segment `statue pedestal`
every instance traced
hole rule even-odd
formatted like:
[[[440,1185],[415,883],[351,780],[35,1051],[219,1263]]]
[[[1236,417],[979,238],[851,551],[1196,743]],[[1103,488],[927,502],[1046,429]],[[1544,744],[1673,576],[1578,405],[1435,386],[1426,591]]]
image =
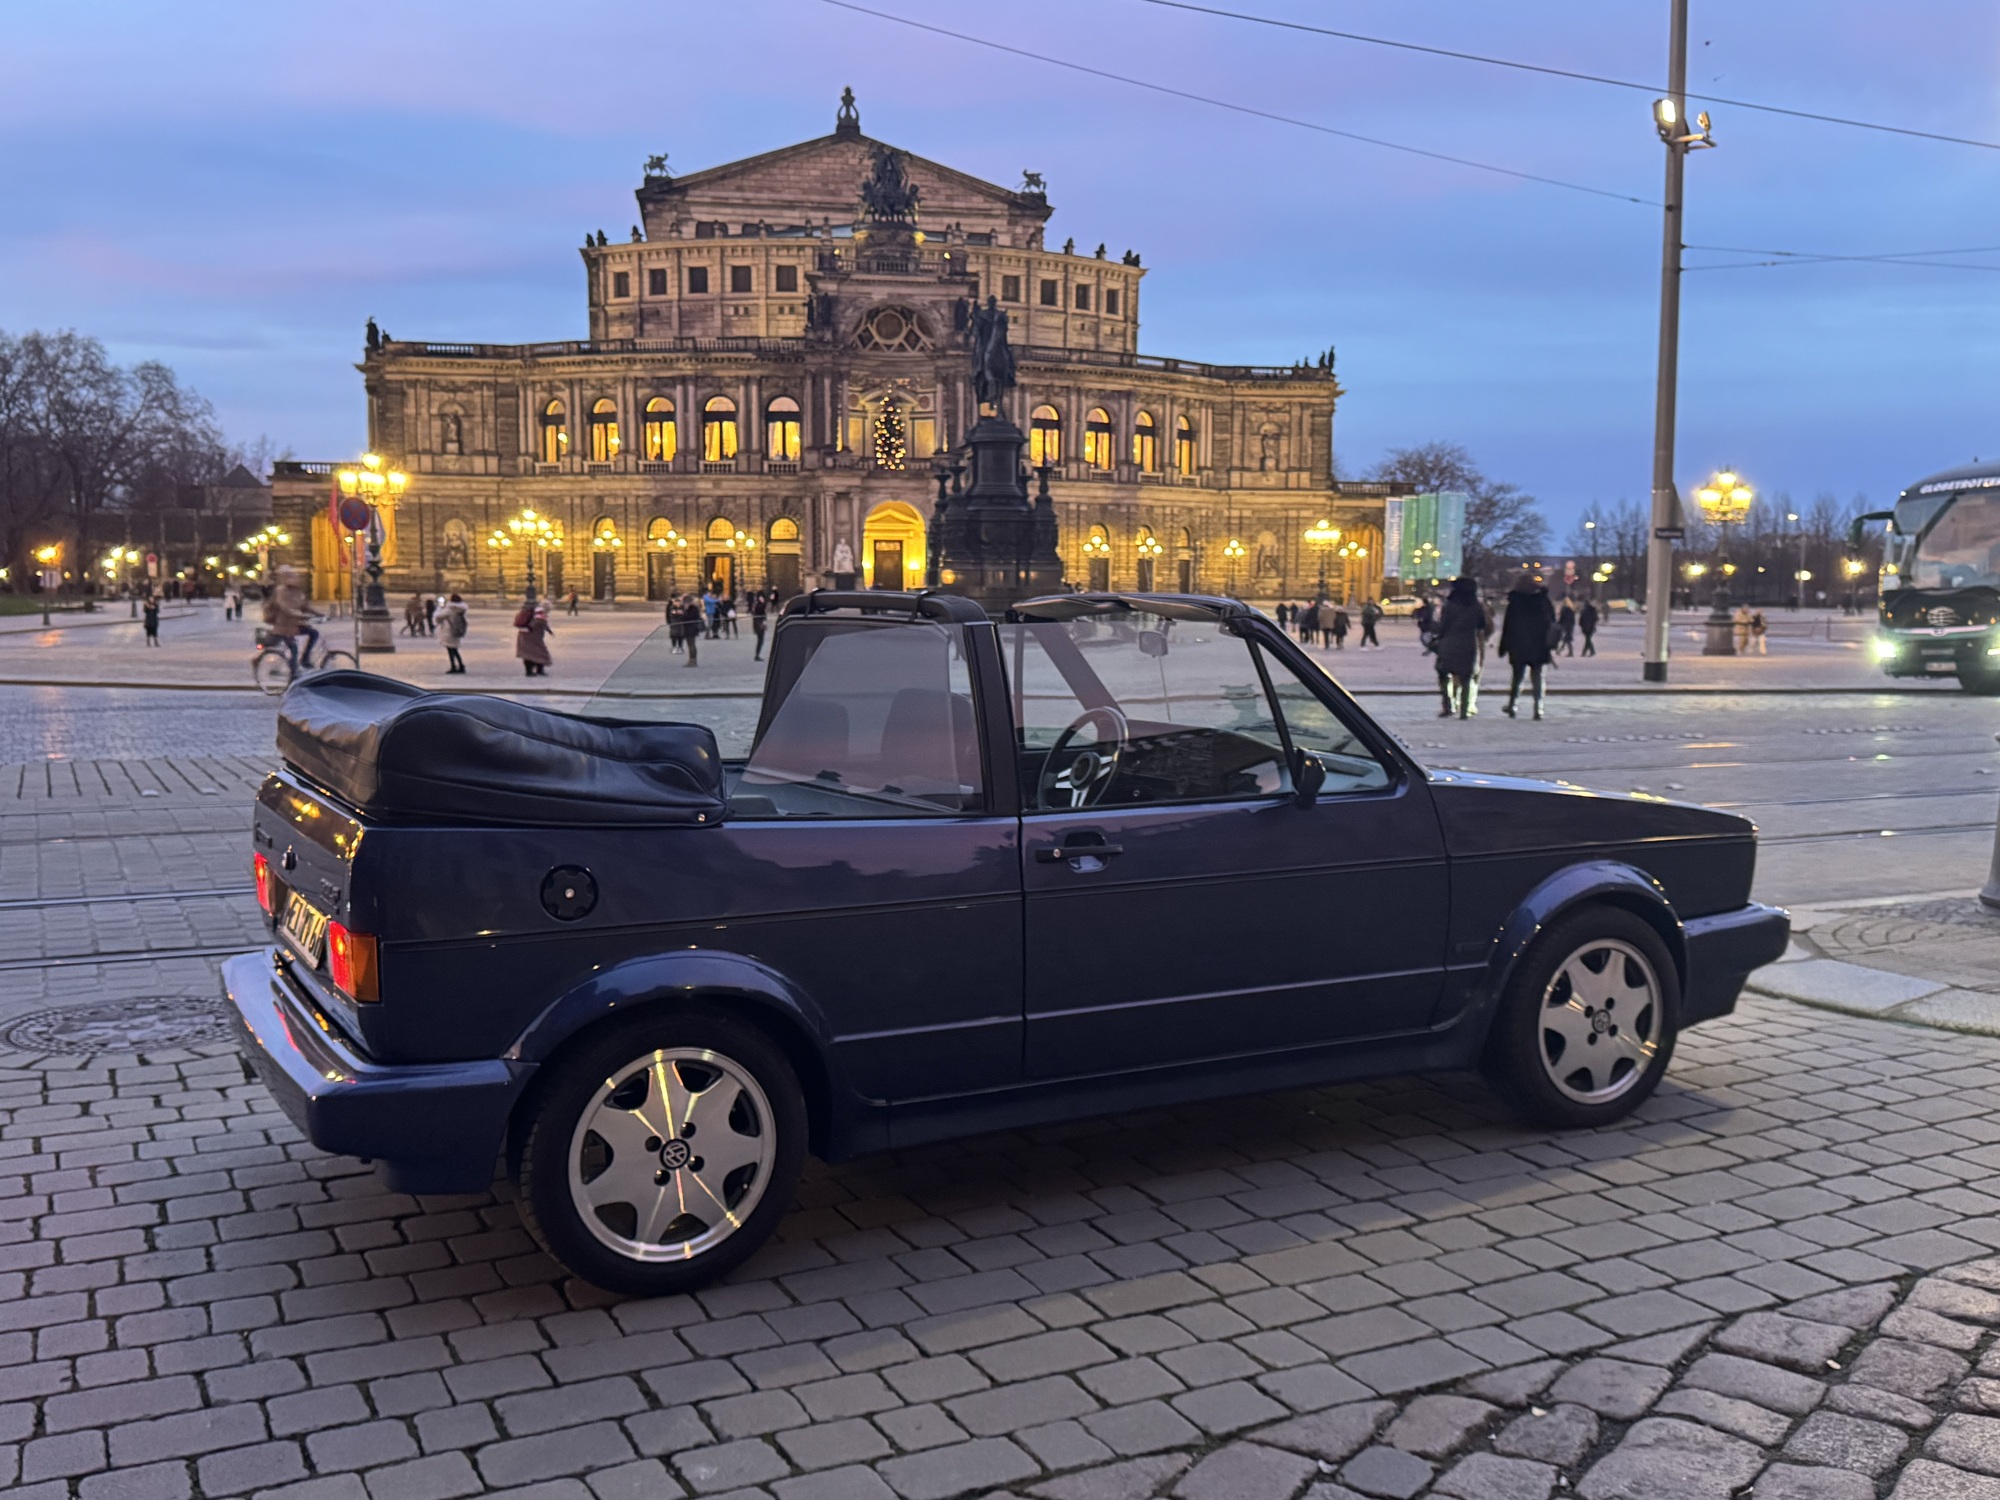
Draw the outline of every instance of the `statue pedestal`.
[[[966,437],[971,454],[972,483],[947,502],[936,540],[939,588],[972,599],[997,618],[1016,601],[1063,590],[1063,565],[1056,549],[1057,529],[1044,468],[1040,490],[1031,502],[1020,458],[1025,436],[1003,415],[985,415]]]

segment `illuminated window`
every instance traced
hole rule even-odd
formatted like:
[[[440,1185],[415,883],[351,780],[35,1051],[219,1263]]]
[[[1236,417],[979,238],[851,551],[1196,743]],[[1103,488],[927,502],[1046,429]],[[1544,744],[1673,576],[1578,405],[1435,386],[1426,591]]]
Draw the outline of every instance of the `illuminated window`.
[[[1156,472],[1158,462],[1156,429],[1154,420],[1151,414],[1142,410],[1135,415],[1132,451],[1133,463],[1144,472]]]
[[[1091,308],[1091,289],[1089,285],[1080,283],[1074,287],[1076,310],[1087,311]]]
[[[749,294],[752,290],[752,267],[745,265],[731,265],[730,270],[730,291],[735,294]]]
[[[1034,466],[1060,463],[1062,455],[1062,427],[1060,415],[1053,406],[1044,405],[1034,408],[1031,416],[1030,437],[1030,462]]]
[[[1106,315],[1116,317],[1120,314],[1121,299],[1119,289],[1106,289],[1104,296],[1104,311]]]
[[[707,524],[705,534],[710,541],[727,542],[733,539],[737,531],[735,524],[726,518],[718,516],[713,518]]]
[[[551,400],[545,407],[541,417],[541,461],[550,464],[558,463],[566,454],[568,442],[565,406],[560,400]]]
[[[704,405],[702,415],[703,459],[708,462],[721,462],[735,459],[738,448],[738,428],[735,403],[727,397],[717,396],[709,399]]]
[[[621,446],[620,434],[615,402],[607,398],[596,401],[593,405],[590,418],[591,460],[598,463],[607,463],[617,456]]]
[[[798,268],[794,265],[780,265],[774,268],[774,289],[781,293],[796,293],[798,289]]]
[[[1197,432],[1189,417],[1181,416],[1176,420],[1175,449],[1175,468],[1183,476],[1192,476],[1196,473],[1197,455]]]
[[[1044,279],[1040,282],[1039,295],[1040,304],[1049,307],[1060,307],[1058,281],[1051,279]]]
[[[645,460],[649,462],[671,462],[677,454],[677,429],[675,405],[668,397],[653,397],[647,402],[644,415],[643,434]]]
[[[666,270],[658,268],[648,270],[648,295],[661,296],[667,295],[668,290],[668,278]]]
[[[769,529],[769,540],[774,543],[797,543],[800,539],[800,527],[796,520],[781,517],[771,522]]]
[[[622,299],[629,298],[631,294],[631,277],[628,271],[615,271],[613,275],[613,290],[612,294],[615,299]]]
[[[709,289],[709,277],[708,268],[703,266],[694,266],[687,269],[687,291],[691,294],[706,294]]]
[[[766,452],[769,459],[795,462],[799,459],[801,442],[801,424],[799,403],[793,398],[782,396],[771,400],[766,409]]]
[[[1018,275],[1003,275],[1001,279],[1000,299],[1009,302],[1020,302],[1022,297],[1022,278]]]
[[[1094,408],[1087,412],[1084,447],[1084,455],[1087,465],[1097,469],[1109,469],[1113,462],[1113,428],[1108,412],[1101,408]]]

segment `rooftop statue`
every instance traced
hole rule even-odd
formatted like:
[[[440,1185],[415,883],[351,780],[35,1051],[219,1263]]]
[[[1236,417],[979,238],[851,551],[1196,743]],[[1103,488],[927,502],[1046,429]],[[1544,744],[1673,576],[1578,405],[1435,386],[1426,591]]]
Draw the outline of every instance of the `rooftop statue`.
[[[904,155],[890,147],[877,146],[871,176],[861,185],[860,196],[864,217],[876,223],[893,224],[910,224],[916,221],[921,189],[906,175]]]

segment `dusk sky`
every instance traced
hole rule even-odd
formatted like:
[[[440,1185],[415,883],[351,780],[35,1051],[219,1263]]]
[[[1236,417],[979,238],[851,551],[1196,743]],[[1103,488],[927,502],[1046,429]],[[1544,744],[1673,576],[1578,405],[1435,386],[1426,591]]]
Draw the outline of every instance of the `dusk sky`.
[[[1335,428],[1340,471],[1359,476],[1390,447],[1436,439],[1463,442],[1490,471],[1540,496],[1559,539],[1585,502],[1646,497],[1650,454],[1663,164],[1646,94],[1281,31],[1127,0],[863,0],[872,8],[1223,100],[1647,200],[1647,207],[1413,157],[1099,79],[808,0],[581,8],[508,0],[351,0],[339,6],[72,4],[12,8],[0,75],[0,329],[73,328],[101,337],[121,360],[165,360],[215,403],[229,433],[313,459],[352,456],[365,439],[357,358],[369,314],[400,338],[513,342],[583,336],[582,235],[627,236],[643,159],[657,151],[688,172],[828,132],[842,85],[854,86],[867,134],[1008,186],[1040,170],[1056,210],[1048,240],[1143,254],[1142,351],[1218,361],[1287,362],[1336,344],[1345,397]],[[1689,160],[1689,244],[1854,255],[1928,251],[1957,269],[1852,262],[1696,272],[1686,277],[1678,473],[1683,485],[1729,463],[1765,491],[1887,498],[1924,472],[1999,453],[2000,152],[1785,118],[1712,104],[1717,148]],[[1768,0],[1752,7],[1694,0],[1690,89],[2000,142],[2000,8],[1967,0]],[[1651,83],[1664,79],[1667,0],[1540,0],[1534,5],[1240,0],[1256,13]],[[1691,250],[1690,267],[1769,257]]]

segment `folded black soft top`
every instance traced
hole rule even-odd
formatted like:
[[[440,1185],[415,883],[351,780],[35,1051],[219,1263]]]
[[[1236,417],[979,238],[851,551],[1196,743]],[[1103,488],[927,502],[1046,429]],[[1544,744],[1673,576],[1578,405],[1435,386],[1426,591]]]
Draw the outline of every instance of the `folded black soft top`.
[[[365,814],[480,824],[714,826],[722,821],[725,801],[718,748],[710,729],[697,725],[627,723],[551,712],[494,697],[430,692],[367,672],[339,671],[303,678],[282,699],[276,738],[285,763]]]

